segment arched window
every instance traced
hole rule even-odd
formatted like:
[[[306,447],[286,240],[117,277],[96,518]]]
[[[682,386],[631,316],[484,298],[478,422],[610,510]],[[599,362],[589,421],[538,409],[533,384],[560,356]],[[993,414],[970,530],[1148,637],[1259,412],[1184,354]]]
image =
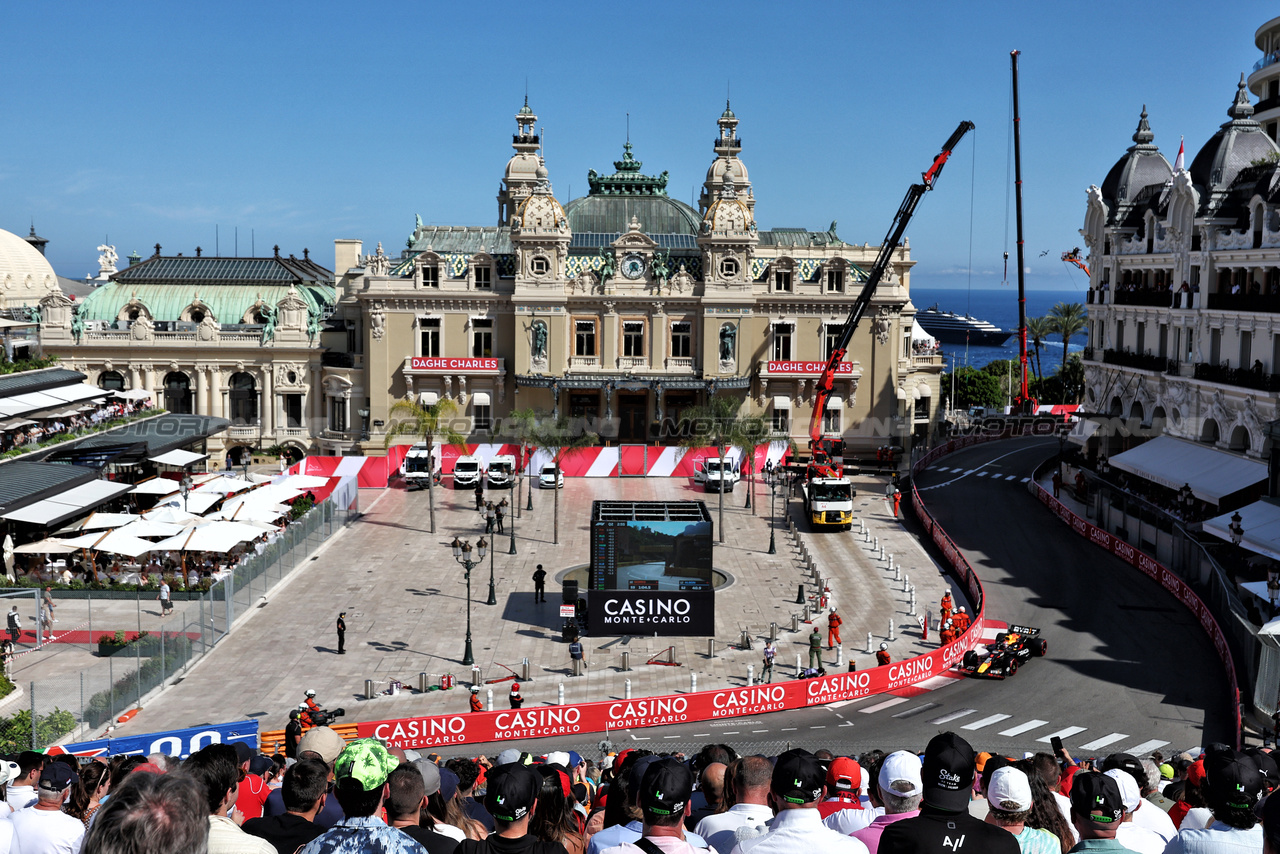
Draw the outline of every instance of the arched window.
[[[164,381],[165,407],[168,412],[175,414],[193,414],[193,399],[189,377],[184,373],[175,371],[166,374]]]
[[[233,424],[253,424],[257,421],[258,413],[256,384],[254,378],[249,373],[239,372],[231,376],[229,382],[229,395],[230,417]]]
[[[120,372],[114,371],[107,371],[100,374],[98,378],[98,387],[104,390],[110,390],[121,391],[125,389],[124,377]]]

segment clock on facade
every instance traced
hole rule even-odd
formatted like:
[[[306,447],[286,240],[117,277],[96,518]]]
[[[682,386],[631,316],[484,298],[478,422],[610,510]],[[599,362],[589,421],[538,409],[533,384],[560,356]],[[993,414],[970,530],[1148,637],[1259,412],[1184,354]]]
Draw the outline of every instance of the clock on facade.
[[[620,267],[622,274],[629,279],[639,279],[644,275],[646,266],[645,260],[641,255],[632,253],[625,256]]]

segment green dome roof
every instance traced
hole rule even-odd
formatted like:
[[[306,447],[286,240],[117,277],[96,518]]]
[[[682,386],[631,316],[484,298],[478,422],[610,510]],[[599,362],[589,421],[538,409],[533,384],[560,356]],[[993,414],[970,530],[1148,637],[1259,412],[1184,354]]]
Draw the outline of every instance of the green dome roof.
[[[700,214],[687,204],[666,196],[621,196],[592,195],[571,200],[565,207],[571,230],[575,233],[592,233],[615,234],[628,232],[633,215],[639,222],[642,231],[649,234],[679,234],[698,235],[701,218]]]

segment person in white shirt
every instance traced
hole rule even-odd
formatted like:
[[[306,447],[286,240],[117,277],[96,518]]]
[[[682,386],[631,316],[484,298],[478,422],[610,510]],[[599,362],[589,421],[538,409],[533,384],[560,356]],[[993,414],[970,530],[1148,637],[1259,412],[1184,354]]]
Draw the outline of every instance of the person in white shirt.
[[[638,800],[643,816],[643,822],[640,841],[646,841],[666,854],[695,854],[706,849],[696,848],[684,839],[683,820],[690,814],[693,789],[693,774],[683,763],[672,757],[665,757],[650,763],[645,770],[639,787]],[[633,842],[625,842],[602,850],[602,854],[643,854],[644,850]]]
[[[1116,842],[1139,854],[1162,854],[1167,843],[1164,839],[1154,832],[1134,823],[1134,812],[1141,800],[1138,785],[1131,774],[1119,768],[1113,768],[1103,773],[1115,780],[1120,790],[1124,811],[1124,816],[1115,836]]]
[[[1116,769],[1126,772],[1136,785],[1139,793],[1139,804],[1134,808],[1125,794],[1126,810],[1132,813],[1132,817],[1126,817],[1125,821],[1155,833],[1167,844],[1176,835],[1177,829],[1165,811],[1146,801],[1144,796],[1151,791],[1151,778],[1143,762],[1130,754],[1124,753],[1114,753],[1107,756],[1103,762],[1101,769],[1105,772]],[[1122,844],[1126,844],[1122,838],[1116,837]]]
[[[707,816],[701,819],[695,829],[696,834],[704,839],[717,854],[729,854],[738,842],[766,832],[768,824],[773,819],[773,812],[768,803],[773,766],[764,756],[746,756],[737,761],[733,777],[726,779],[727,794],[733,804],[727,811]]]
[[[6,801],[15,811],[27,808],[35,804],[37,800],[35,785],[38,780],[45,763],[45,755],[31,751],[24,751],[18,756],[19,774],[8,786],[6,794]]]
[[[71,766],[62,762],[50,761],[39,775],[37,803],[32,807],[16,811],[9,819],[12,823],[17,850],[31,854],[79,854],[85,833],[83,822],[63,812],[62,807],[70,792],[70,787],[78,778]]]
[[[778,811],[768,833],[740,842],[730,854],[796,854],[802,852],[814,854],[869,854],[867,847],[859,840],[841,834],[823,825],[818,808],[826,792],[826,771],[816,757],[804,750],[793,749],[779,756],[771,778],[771,798]]]

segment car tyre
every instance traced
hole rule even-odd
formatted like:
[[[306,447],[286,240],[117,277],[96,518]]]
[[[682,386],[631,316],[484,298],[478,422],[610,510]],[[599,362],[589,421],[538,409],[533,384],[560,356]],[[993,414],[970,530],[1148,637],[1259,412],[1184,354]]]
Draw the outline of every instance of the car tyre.
[[[995,642],[995,646],[1002,646],[1007,638],[1007,633],[1002,632],[996,635]]]
[[[965,651],[962,661],[963,666],[966,668],[976,668],[980,663],[980,658],[977,652],[973,650]]]
[[[1030,648],[1033,655],[1040,657],[1047,655],[1048,644],[1047,643],[1047,639],[1040,638],[1033,641]]]
[[[1019,663],[1017,659],[1012,659],[1006,667],[1006,676],[1011,677],[1017,673],[1019,667]]]

